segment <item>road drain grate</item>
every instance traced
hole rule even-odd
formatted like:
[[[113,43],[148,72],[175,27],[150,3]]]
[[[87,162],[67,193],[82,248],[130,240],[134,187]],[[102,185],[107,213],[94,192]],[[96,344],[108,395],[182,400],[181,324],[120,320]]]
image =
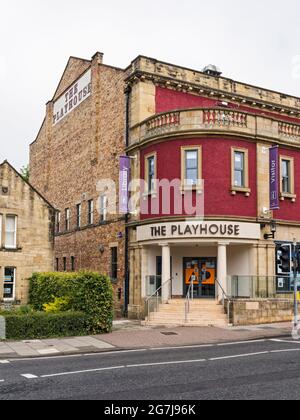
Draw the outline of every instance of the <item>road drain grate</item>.
[[[169,336],[178,336],[178,334],[173,332],[161,332],[162,335]]]

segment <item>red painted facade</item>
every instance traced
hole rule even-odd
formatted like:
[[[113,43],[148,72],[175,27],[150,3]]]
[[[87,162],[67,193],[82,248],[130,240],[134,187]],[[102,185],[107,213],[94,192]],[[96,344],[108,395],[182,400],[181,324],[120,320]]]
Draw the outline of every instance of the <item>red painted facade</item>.
[[[202,166],[203,178],[205,182],[205,216],[226,216],[257,217],[256,170],[256,147],[254,143],[235,139],[205,138],[190,139],[170,140],[150,146],[142,150],[141,155],[141,176],[143,179],[145,160],[145,156],[155,151],[157,155],[157,177],[159,180],[166,179],[170,181],[181,178],[181,146],[202,146]],[[244,148],[249,150],[249,173],[251,193],[250,197],[246,197],[244,193],[238,193],[234,197],[231,192],[231,147]],[[145,219],[155,217],[153,215],[144,215],[140,218]],[[157,217],[161,217],[164,215],[160,212]],[[171,205],[171,215],[175,215],[172,211],[173,207]],[[173,193],[171,196],[171,202],[173,202]]]
[[[201,108],[218,107],[221,101],[219,99],[215,99],[207,98],[190,94],[159,87],[156,87],[156,113],[160,113],[167,112],[172,110],[194,108]],[[291,122],[300,123],[300,119],[291,117],[284,115],[246,106],[241,105],[233,103],[229,103],[230,108],[240,109],[238,110],[260,115],[262,115],[285,121]]]
[[[287,221],[300,221],[300,161],[300,151],[295,150],[280,148],[280,155],[285,156],[292,157],[294,158],[295,182],[295,193],[297,196],[296,202],[292,202],[290,199],[286,199],[280,202],[280,210],[274,212],[275,218]]]
[[[144,179],[145,163],[145,155],[155,152],[157,156],[157,176],[159,180],[166,179],[170,181],[181,178],[181,146],[202,146],[202,176],[205,182],[205,216],[215,217],[240,217],[255,218],[259,217],[257,195],[257,149],[255,143],[246,140],[226,137],[222,138],[210,137],[200,138],[170,139],[152,145],[141,150],[141,178]],[[217,107],[221,101],[215,99],[201,97],[168,89],[156,87],[156,113],[166,112],[170,110],[207,107]],[[243,192],[232,196],[231,186],[231,153],[232,147],[248,149],[249,153],[249,180],[251,192],[249,198]],[[275,212],[275,218],[288,221],[300,221],[300,174],[300,152],[292,149],[280,149],[281,155],[294,157],[295,166],[295,191],[297,198],[295,203],[288,199],[281,202],[281,209]],[[294,118],[243,106],[238,106],[240,110],[271,116],[278,119],[290,121],[299,122],[299,119]],[[144,214],[140,216],[143,221],[152,218],[165,217],[160,208],[157,214]],[[179,215],[174,213],[174,193],[171,191],[171,203],[170,216],[186,216],[185,212]],[[158,198],[148,198],[146,201],[150,208],[158,202]],[[236,104],[229,104],[230,107],[236,107]],[[183,199],[181,194],[178,199]]]

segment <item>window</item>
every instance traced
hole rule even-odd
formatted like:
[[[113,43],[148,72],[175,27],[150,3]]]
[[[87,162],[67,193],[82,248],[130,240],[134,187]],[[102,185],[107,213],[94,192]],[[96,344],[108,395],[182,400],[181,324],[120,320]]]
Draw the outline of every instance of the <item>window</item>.
[[[282,193],[287,193],[287,194],[291,193],[291,162],[288,160],[283,160],[281,161],[282,181]]]
[[[282,199],[286,198],[290,198],[293,200],[297,199],[296,198],[295,191],[294,168],[294,158],[290,157],[281,156],[280,159],[281,182],[280,188],[281,196]]]
[[[88,203],[88,225],[92,225],[94,222],[94,202],[93,200],[89,200]]]
[[[56,258],[56,270],[58,273],[59,269],[59,258]]]
[[[76,209],[76,220],[77,228],[80,228],[81,226],[81,204],[77,204]]]
[[[15,286],[16,268],[6,267],[4,269],[4,289],[3,296],[4,300],[14,300],[15,296]]]
[[[70,230],[70,209],[68,208],[66,209],[65,210],[65,230],[68,231]]]
[[[232,148],[231,166],[232,166],[232,182],[231,189],[234,196],[238,192],[245,193],[246,197],[250,195],[251,191],[249,187],[249,153],[247,149]]]
[[[100,223],[102,223],[106,221],[107,219],[107,207],[108,203],[107,196],[105,195],[101,195],[100,198]]]
[[[111,277],[112,281],[116,281],[118,277],[118,248],[116,247],[112,247],[111,250]]]
[[[63,259],[63,269],[65,273],[67,270],[67,259],[65,256]]]
[[[236,151],[234,153],[234,186],[242,188],[245,187],[245,153]]]
[[[154,191],[155,187],[155,160],[154,156],[148,158],[148,190],[150,193]]]
[[[148,155],[145,158],[145,181],[146,183],[145,194],[155,194],[156,192],[157,167],[157,156],[155,152],[154,154]]]
[[[17,246],[16,242],[17,222],[17,217],[15,216],[6,216],[5,236],[5,247],[11,249],[15,249]]]
[[[182,188],[183,190],[188,189],[202,189],[202,151],[201,147],[197,146],[192,147],[181,147],[181,170]]]
[[[71,271],[73,271],[74,273],[75,269],[75,258],[73,255],[71,258]]]
[[[185,174],[185,178],[187,182],[187,185],[191,185],[192,186],[197,185],[198,181],[198,163],[199,165],[198,158],[198,151],[196,150],[185,151],[185,170],[186,168]]]
[[[57,212],[56,215],[56,233],[59,233],[60,231],[61,216],[61,212]]]

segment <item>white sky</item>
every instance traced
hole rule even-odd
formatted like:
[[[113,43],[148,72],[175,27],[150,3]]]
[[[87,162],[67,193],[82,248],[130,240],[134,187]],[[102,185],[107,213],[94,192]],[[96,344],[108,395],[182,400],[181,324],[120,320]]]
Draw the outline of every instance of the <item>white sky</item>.
[[[169,62],[201,70],[205,65],[212,63],[220,67],[226,77],[295,95],[300,97],[300,0],[254,0],[250,1],[232,0],[216,0],[212,1],[196,0],[126,0],[1,0],[0,5],[0,162],[7,158],[18,169],[28,162],[28,144],[35,139],[45,113],[45,104],[53,95],[69,56],[73,55],[89,59],[97,51],[105,52],[104,63],[125,68],[139,53]]]

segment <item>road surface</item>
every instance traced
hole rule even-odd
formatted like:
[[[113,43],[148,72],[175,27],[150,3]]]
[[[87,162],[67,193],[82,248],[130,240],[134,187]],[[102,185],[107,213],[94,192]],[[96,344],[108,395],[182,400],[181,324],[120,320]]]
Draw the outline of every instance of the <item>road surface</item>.
[[[0,400],[93,400],[155,400],[159,401],[243,399],[287,399],[300,400],[300,342],[289,339],[282,339],[207,346],[196,346],[180,348],[148,349],[134,351],[101,353],[97,354],[34,359],[0,360]]]

